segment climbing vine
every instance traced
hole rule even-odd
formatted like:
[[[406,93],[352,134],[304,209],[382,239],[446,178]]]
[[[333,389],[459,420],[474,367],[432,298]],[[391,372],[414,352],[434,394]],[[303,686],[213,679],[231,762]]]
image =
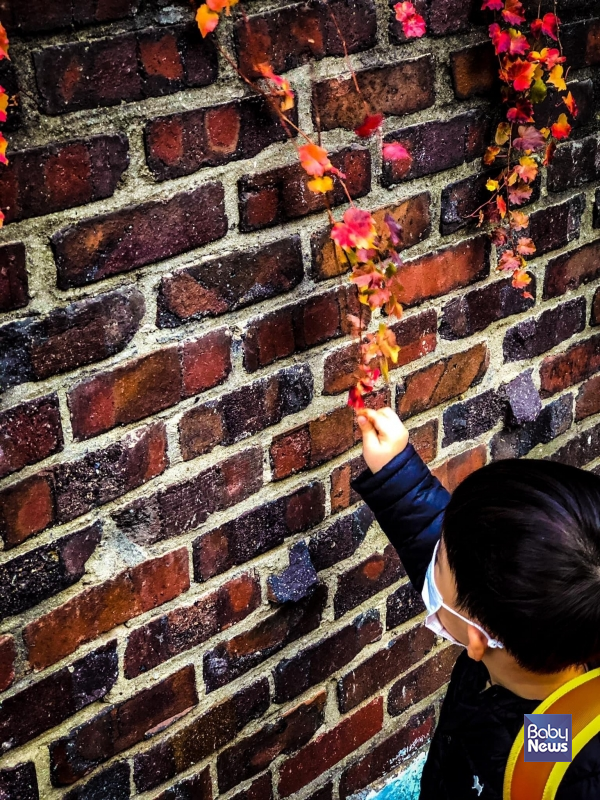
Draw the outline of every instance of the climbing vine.
[[[3,87],[0,85],[0,123],[7,122],[7,110],[11,100]],[[0,61],[4,59],[9,59],[8,51],[9,49],[9,43],[6,31],[0,22]],[[7,141],[0,130],[0,164],[7,165],[8,161],[6,155]],[[0,227],[2,227],[5,217],[4,213],[0,209]]]

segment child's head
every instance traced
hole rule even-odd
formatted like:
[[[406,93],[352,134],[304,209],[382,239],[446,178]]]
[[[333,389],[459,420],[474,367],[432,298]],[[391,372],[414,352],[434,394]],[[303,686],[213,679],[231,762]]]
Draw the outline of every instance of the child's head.
[[[455,607],[474,620],[500,641],[521,666],[538,673],[553,673],[600,656],[600,478],[588,472],[551,461],[510,459],[493,463],[474,472],[457,487],[445,512],[443,532],[443,557],[453,576],[456,592]]]

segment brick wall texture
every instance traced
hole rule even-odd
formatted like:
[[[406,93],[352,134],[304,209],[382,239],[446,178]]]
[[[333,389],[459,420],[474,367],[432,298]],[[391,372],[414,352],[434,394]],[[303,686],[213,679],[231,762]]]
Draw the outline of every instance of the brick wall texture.
[[[423,607],[396,554],[349,485],[363,466],[356,423],[346,401],[357,352],[347,330],[357,300],[329,243],[322,198],[308,192],[293,143],[263,101],[242,84],[210,38],[200,39],[187,0],[0,0],[0,16],[12,38],[11,61],[1,63],[0,82],[19,99],[9,110],[10,166],[0,168],[0,198],[7,217],[0,242],[0,796],[6,800],[119,800],[136,797],[170,800],[343,800],[378,781],[422,748],[430,736],[456,652],[422,627]],[[482,464],[506,457],[544,457],[600,471],[600,18],[595,0],[558,0],[571,88],[581,109],[572,140],[562,144],[533,196],[530,228],[539,252],[531,262],[534,300],[524,299],[495,269],[494,249],[468,216],[486,198],[481,157],[498,113],[496,71],[478,1],[422,0],[429,31],[421,40],[405,41],[388,0],[247,0],[248,24],[234,15],[217,33],[247,71],[264,58],[291,79],[298,96],[293,114],[307,131],[320,122],[324,141],[360,207],[391,213],[405,228],[404,318],[394,326],[402,350],[390,382],[370,397],[372,407],[392,404],[406,421],[417,449],[449,489]],[[376,142],[357,142],[352,130],[363,114],[330,11],[338,19],[360,86],[385,116],[384,138],[411,147],[413,165],[382,168]],[[338,186],[333,202],[341,212],[346,198]]]

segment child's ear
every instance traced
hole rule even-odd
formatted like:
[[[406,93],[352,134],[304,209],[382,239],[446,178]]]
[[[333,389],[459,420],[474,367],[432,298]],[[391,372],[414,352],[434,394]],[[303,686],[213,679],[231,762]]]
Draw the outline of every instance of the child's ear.
[[[481,661],[488,648],[488,641],[486,635],[477,628],[471,625],[467,625],[467,635],[468,641],[467,650],[469,657],[476,661]]]

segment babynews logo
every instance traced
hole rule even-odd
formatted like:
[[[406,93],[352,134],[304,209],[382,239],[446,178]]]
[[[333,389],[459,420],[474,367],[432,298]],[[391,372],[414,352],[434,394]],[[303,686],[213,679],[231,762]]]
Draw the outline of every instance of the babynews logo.
[[[525,745],[524,762],[572,762],[572,716],[568,714],[525,714],[524,719],[524,741]]]

